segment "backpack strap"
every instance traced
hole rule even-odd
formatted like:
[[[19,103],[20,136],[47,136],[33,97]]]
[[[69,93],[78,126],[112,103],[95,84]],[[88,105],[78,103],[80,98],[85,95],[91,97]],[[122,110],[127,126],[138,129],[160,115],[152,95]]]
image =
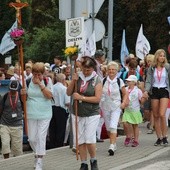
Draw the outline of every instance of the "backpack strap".
[[[3,112],[5,106],[6,98],[7,100],[8,93],[7,93],[3,96],[2,103],[2,112]],[[0,114],[2,115],[2,113]]]
[[[138,71],[136,71],[136,76],[138,81],[140,79],[140,75]]]
[[[107,79],[107,78],[106,76],[103,80],[103,87],[105,83]]]
[[[119,87],[120,94],[121,98],[121,102],[123,98],[122,96],[122,92],[120,86],[120,78],[117,78],[117,83]]]
[[[128,72],[126,71],[124,71],[123,74],[122,79],[125,80]]]
[[[26,80],[26,85],[28,89],[29,87],[29,85],[31,81],[31,78],[27,79]]]

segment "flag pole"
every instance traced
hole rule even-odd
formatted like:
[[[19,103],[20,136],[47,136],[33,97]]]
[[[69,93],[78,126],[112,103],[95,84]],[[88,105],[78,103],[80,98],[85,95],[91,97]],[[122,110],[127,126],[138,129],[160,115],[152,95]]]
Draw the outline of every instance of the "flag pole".
[[[21,27],[22,23],[21,16],[21,9],[25,7],[29,6],[28,3],[23,3],[19,0],[16,0],[16,2],[13,2],[9,3],[9,6],[15,8],[16,12],[16,16],[18,27]],[[24,62],[23,51],[23,47],[22,45],[23,41],[20,42],[22,43],[17,44],[17,46],[19,50],[18,49],[19,53],[19,57],[21,68],[22,84],[22,89],[25,89],[24,73]],[[23,102],[24,118],[24,122],[25,132],[27,136],[28,134],[28,129],[27,120],[26,105],[26,94],[24,94],[23,97]]]

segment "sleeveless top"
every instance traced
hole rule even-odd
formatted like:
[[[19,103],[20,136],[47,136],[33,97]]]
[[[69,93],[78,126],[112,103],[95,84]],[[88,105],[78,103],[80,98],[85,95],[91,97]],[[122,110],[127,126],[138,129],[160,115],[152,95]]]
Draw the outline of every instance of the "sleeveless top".
[[[79,104],[77,104],[78,110],[77,108],[78,112],[78,116],[83,117],[88,117],[96,115],[99,115],[99,103],[91,103],[80,101],[76,102]],[[80,90],[81,82],[82,82],[81,78],[78,79],[77,86],[78,90],[77,91],[78,93],[84,96],[94,96],[95,94],[95,86],[99,83],[101,83],[101,80],[99,76],[97,75],[95,76],[91,79],[88,81],[88,84],[87,88],[84,92],[80,92]],[[75,115],[75,112],[74,113]]]

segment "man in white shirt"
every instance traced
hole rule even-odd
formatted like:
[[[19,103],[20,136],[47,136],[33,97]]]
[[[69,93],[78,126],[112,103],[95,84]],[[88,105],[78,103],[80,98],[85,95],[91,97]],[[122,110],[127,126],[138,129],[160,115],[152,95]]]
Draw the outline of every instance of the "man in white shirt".
[[[50,148],[54,148],[63,146],[64,145],[64,141],[66,126],[67,121],[68,117],[68,113],[67,108],[69,107],[70,103],[70,98],[66,93],[66,86],[64,86],[65,82],[65,75],[61,73],[57,74],[56,73],[56,77],[57,83],[53,85],[53,94],[54,104],[52,107],[53,111],[53,115],[51,120],[49,130],[50,144]]]

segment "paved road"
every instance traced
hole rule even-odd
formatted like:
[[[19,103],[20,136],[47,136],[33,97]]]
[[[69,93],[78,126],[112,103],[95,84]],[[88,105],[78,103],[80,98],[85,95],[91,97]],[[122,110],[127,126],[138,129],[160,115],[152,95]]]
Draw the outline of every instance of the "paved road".
[[[134,170],[142,168],[150,169],[156,169],[156,166],[161,167],[161,170],[166,170],[165,168],[169,168],[170,154],[170,147],[165,147],[159,146],[157,147],[153,146],[156,139],[156,135],[154,134],[149,135],[145,133],[147,132],[146,125],[140,125],[140,135],[139,146],[135,148],[131,147],[125,147],[123,144],[125,137],[118,137],[117,144],[118,148],[114,156],[108,156],[107,150],[109,146],[109,140],[105,140],[105,143],[97,143],[97,157],[100,170],[119,170],[123,169],[130,170]],[[80,160],[77,161],[75,155],[68,146],[56,149],[48,150],[47,154],[44,158],[44,170],[78,170],[80,166]],[[34,157],[33,153],[29,153],[15,158],[11,158],[7,160],[0,159],[0,170],[33,170],[33,157]],[[170,128],[168,134],[170,137]],[[160,162],[157,161],[160,160]],[[166,163],[166,167],[165,166]],[[154,164],[154,168],[153,167]]]

